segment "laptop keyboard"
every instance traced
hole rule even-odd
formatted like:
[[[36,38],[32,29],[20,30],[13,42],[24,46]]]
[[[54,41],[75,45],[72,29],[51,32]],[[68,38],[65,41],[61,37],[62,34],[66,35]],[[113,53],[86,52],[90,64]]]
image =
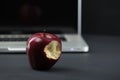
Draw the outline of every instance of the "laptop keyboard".
[[[0,41],[27,41],[27,39],[28,39],[30,35],[0,35]],[[66,39],[62,36],[60,38],[62,41],[66,41]]]

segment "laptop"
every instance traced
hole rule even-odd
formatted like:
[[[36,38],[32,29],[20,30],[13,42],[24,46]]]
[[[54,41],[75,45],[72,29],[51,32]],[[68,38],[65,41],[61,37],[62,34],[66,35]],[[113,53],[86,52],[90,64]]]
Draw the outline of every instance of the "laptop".
[[[54,34],[61,38],[62,42],[62,52],[87,52],[89,51],[89,47],[83,37],[81,31],[82,31],[81,20],[81,0],[16,0],[1,0],[0,5],[1,5],[0,8],[0,52],[11,53],[17,53],[25,52],[26,50],[26,42],[29,37],[30,36],[35,33],[42,32],[46,32]]]

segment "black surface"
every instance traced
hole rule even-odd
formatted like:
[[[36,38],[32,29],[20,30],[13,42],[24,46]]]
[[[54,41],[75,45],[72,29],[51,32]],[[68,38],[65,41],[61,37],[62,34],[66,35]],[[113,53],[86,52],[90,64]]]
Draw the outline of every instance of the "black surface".
[[[59,61],[53,66],[51,70],[47,71],[37,71],[33,70],[30,68],[26,54],[0,54],[0,80],[120,80],[120,37],[118,36],[85,36],[85,38],[87,41],[90,47],[90,52],[86,53],[73,53],[67,54],[63,53]]]

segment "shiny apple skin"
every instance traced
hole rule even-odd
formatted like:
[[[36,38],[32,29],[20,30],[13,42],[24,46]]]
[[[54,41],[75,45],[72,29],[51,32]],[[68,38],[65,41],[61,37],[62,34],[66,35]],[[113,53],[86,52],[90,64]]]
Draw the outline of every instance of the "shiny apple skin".
[[[47,58],[45,52],[44,51],[44,47],[52,41],[54,40],[59,42],[58,43],[61,45],[59,46],[61,51],[62,47],[62,46],[60,38],[59,39],[56,35],[48,33],[36,33],[29,37],[28,41],[27,39],[26,47],[26,51],[28,58],[30,64],[33,69],[38,70],[48,70],[57,62],[61,55],[61,52],[59,58],[57,59],[56,60]]]

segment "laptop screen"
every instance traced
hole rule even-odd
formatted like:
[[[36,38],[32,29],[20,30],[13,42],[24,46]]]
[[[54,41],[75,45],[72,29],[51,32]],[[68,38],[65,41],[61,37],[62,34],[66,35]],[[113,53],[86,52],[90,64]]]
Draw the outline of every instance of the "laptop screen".
[[[0,3],[0,33],[21,33],[38,32],[45,30],[49,32],[58,33],[76,33],[77,31],[77,0],[1,0]]]

